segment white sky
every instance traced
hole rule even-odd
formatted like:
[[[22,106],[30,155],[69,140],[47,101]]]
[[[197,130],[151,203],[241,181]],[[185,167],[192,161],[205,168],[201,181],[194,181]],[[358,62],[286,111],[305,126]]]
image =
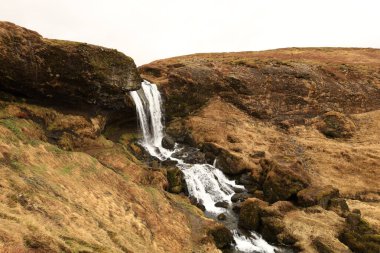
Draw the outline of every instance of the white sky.
[[[331,46],[350,47],[369,47],[380,48],[380,0],[228,0],[71,0],[0,0],[0,20],[7,20],[36,31],[45,37],[79,41],[115,48],[134,58],[137,65],[145,64],[157,59],[199,52],[251,51],[287,47]]]

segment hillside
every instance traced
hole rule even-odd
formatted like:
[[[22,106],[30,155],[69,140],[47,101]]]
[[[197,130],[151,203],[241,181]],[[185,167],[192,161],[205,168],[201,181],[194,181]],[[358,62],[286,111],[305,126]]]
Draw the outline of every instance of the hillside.
[[[166,191],[168,183],[165,168],[153,167],[136,142],[139,137],[134,106],[126,93],[140,88],[140,78],[132,59],[114,50],[81,43],[45,39],[34,32],[7,22],[0,22],[0,252],[19,253],[26,252],[214,252],[218,252],[210,232],[219,230],[215,222],[204,217],[203,213],[189,202],[188,197],[171,194]]]
[[[201,148],[211,164],[216,158],[218,168],[235,177],[251,189],[248,201],[255,203],[244,202],[251,214],[259,209],[259,222],[252,225],[270,241],[292,245],[304,252],[378,252],[380,247],[377,238],[380,231],[380,113],[380,49],[339,48],[290,48],[257,52],[198,54],[160,60],[139,67],[140,74],[145,79],[158,84],[164,96],[167,121],[167,132],[177,140]],[[255,198],[265,200],[269,207],[264,207]],[[273,211],[268,217],[268,208]],[[359,224],[367,224],[359,229]]]

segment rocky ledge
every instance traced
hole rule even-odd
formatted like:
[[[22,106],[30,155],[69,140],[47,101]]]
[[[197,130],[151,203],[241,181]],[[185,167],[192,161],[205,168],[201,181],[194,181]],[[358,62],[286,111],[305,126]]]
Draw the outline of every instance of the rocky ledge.
[[[258,230],[267,240],[279,244],[290,245],[302,252],[379,252],[380,214],[380,124],[380,49],[328,48],[290,48],[258,52],[198,54],[160,60],[138,67],[142,77],[157,84],[164,95],[167,120],[167,132],[178,142],[183,142],[200,149],[209,163],[216,161],[216,166],[245,186],[246,191],[233,196],[234,210],[239,213],[239,224],[242,228]]]
[[[1,90],[24,97],[47,100],[78,106],[84,104],[95,105],[102,108],[113,109],[122,109],[126,107],[125,100],[125,95],[127,91],[139,89],[141,81],[134,62],[131,58],[113,49],[81,43],[68,41],[47,39],[35,32],[18,26],[8,22],[0,22],[0,80]]]

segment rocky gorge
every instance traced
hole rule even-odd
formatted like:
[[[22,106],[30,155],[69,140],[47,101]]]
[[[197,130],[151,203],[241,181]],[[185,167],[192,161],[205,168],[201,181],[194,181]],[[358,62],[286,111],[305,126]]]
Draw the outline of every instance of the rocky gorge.
[[[156,61],[136,68],[133,59],[115,50],[82,43],[46,39],[34,32],[7,22],[0,23],[0,252],[229,252],[234,242],[231,233],[222,222],[207,218],[200,202],[187,196],[189,192],[181,171],[170,161],[162,161],[151,156],[141,145],[135,105],[128,93],[140,89],[143,78],[156,84],[162,96],[165,115],[166,133],[162,145],[171,150],[176,142],[187,147],[187,162],[213,164],[244,190],[239,190],[231,197],[240,229],[259,232],[268,242],[300,252],[380,252],[380,51],[376,49],[324,48],[296,48],[251,52],[189,55]]]

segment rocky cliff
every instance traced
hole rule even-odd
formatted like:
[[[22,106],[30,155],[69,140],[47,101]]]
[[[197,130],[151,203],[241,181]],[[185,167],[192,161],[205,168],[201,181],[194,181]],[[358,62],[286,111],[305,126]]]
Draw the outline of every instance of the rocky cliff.
[[[211,164],[215,158],[217,167],[234,177],[247,188],[247,193],[238,196],[235,210],[240,211],[240,225],[245,228],[258,230],[269,241],[292,246],[304,252],[379,252],[380,206],[380,49],[331,48],[292,48],[257,52],[198,54],[178,57],[156,61],[138,68],[142,77],[159,85],[165,99],[165,108],[167,119],[167,132],[177,140],[198,147]]]
[[[146,161],[144,153],[136,143],[138,136],[136,117],[133,104],[129,102],[126,92],[140,88],[140,78],[132,59],[115,50],[81,43],[45,39],[36,33],[8,22],[0,22],[0,252],[159,252],[218,252],[212,235],[218,235],[218,226],[214,221],[207,219],[199,209],[191,205],[187,197],[168,193],[167,186],[166,170]]]

